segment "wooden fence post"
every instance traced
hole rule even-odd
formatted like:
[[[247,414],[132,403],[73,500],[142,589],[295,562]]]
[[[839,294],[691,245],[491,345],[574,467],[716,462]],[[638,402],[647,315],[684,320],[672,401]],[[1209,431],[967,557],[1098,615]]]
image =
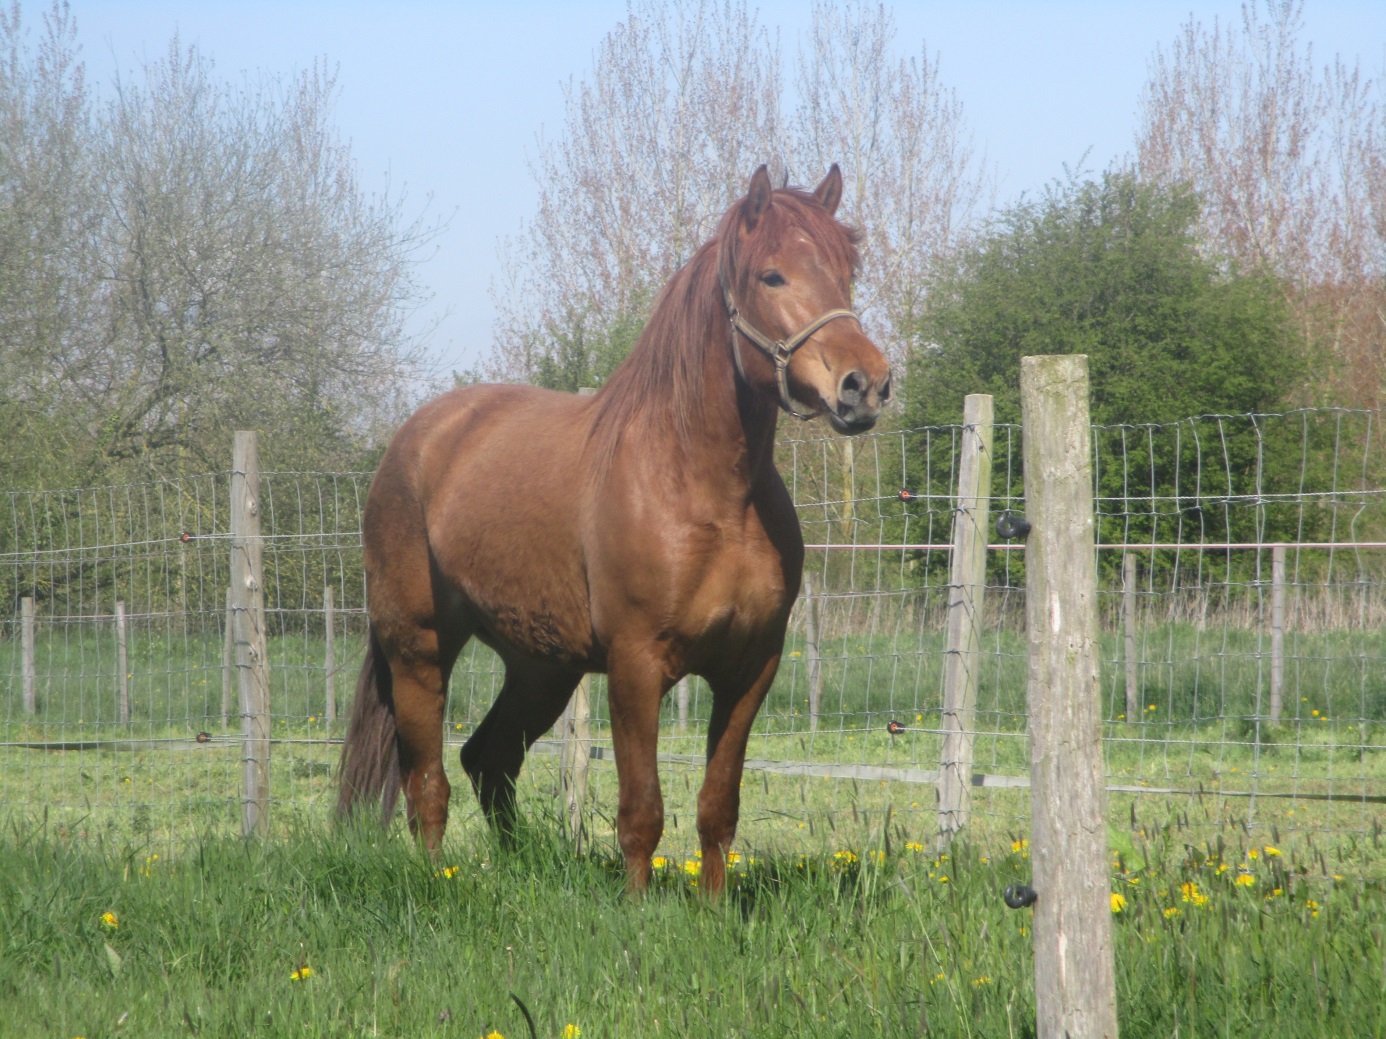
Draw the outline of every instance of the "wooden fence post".
[[[264,606],[259,470],[256,437],[254,431],[237,431],[234,435],[233,466],[231,477],[231,595],[233,607],[236,668],[242,727],[242,830],[244,836],[267,834],[268,814],[270,747],[269,671]]]
[[[583,675],[559,721],[562,743],[560,754],[560,784],[564,799],[566,827],[576,853],[582,852],[584,832],[584,814],[592,741],[590,725],[590,675]],[[598,391],[593,387],[583,387],[578,390],[579,396],[592,396]]]
[[[127,726],[130,721],[129,683],[126,610],[124,602],[118,601],[115,605],[115,633],[117,654],[118,680],[117,684],[118,700],[118,721],[123,726]]]
[[[34,599],[30,597],[21,597],[21,638],[22,696],[23,710],[25,714],[32,715],[36,713],[35,615]]]
[[[1135,553],[1124,553],[1123,558],[1123,613],[1125,633],[1124,654],[1126,687],[1125,694],[1125,720],[1128,725],[1137,723],[1142,717],[1136,650],[1136,590],[1137,568]]]
[[[232,686],[235,669],[235,615],[231,588],[228,585],[225,605],[222,674],[221,724],[223,729],[227,728]]]
[[[562,747],[560,757],[560,778],[564,796],[566,826],[576,854],[583,848],[585,800],[592,742],[590,726],[590,676],[584,675],[576,689],[563,716]]]
[[[681,735],[686,732],[689,722],[690,700],[690,677],[686,675],[677,682],[675,687],[677,710],[677,732]]]
[[[821,652],[821,616],[819,610],[819,599],[814,595],[811,576],[805,572],[804,577],[805,617],[805,654],[809,692],[808,700],[810,732],[816,732],[819,725],[823,682]]]
[[[1271,661],[1270,692],[1270,722],[1279,723],[1283,709],[1284,681],[1285,587],[1286,546],[1282,544],[1272,547]]]
[[[324,588],[325,633],[325,655],[324,659],[325,681],[325,701],[324,720],[329,727],[336,721],[335,681],[335,634],[334,595],[332,586],[328,583]]]
[[[939,809],[938,850],[942,852],[969,821],[978,674],[986,572],[993,437],[993,397],[983,394],[972,394],[965,397],[953,539],[945,657],[942,719],[943,738],[939,776]]]
[[[1031,859],[1036,900],[1033,925],[1038,1039],[1114,1039],[1117,1035],[1114,952],[1111,924],[1105,774],[1102,752],[1088,369],[1086,355],[1022,357],[1020,379],[1027,517],[1032,525],[1025,547],[1031,797]]]

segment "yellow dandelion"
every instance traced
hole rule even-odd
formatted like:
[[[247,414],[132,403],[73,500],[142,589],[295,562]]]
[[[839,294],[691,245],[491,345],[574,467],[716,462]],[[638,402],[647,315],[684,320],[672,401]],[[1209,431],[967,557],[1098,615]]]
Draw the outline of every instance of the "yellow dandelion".
[[[1255,860],[1259,858],[1259,853],[1255,848],[1248,850],[1247,857],[1252,860]]]
[[[108,911],[103,913],[100,919],[101,924],[106,927],[112,929],[118,928],[119,924],[117,916],[114,912]]]
[[[917,842],[907,842],[905,846],[906,850],[917,853],[920,853],[924,851],[924,844]]]
[[[1267,844],[1263,849],[1264,854],[1269,857],[1281,857],[1282,853],[1278,848]]]
[[[684,861],[682,868],[685,873],[692,877],[696,877],[700,875],[701,865],[699,861],[690,859]]]
[[[485,1036],[485,1039],[504,1039],[503,1035],[497,1031],[494,1030]]]
[[[660,870],[665,869],[668,864],[668,859],[663,856],[655,856],[652,860],[652,868]]]
[[[847,864],[858,862],[858,856],[853,852],[849,850],[841,850],[834,853],[834,860],[840,863]]]
[[[579,1039],[581,1032],[579,1027],[574,1023],[566,1024],[561,1034],[562,1039]]]
[[[977,978],[973,979],[972,983],[976,988],[991,983],[992,979],[988,974]]]
[[[1012,842],[1011,849],[1013,853],[1019,853],[1024,851],[1029,848],[1029,843],[1027,839],[1021,839]]]
[[[1115,892],[1110,894],[1110,907],[1112,913],[1120,913],[1125,910],[1127,904],[1127,900],[1122,894]]]
[[[1249,887],[1255,885],[1256,879],[1254,875],[1248,872],[1240,872],[1235,878],[1234,883],[1238,886]]]
[[[728,864],[735,865],[742,861],[742,857],[739,853],[733,852],[729,852],[727,858]]]
[[[293,971],[290,977],[290,981],[299,981],[306,980],[314,975],[314,970],[309,966],[305,965]]]
[[[449,879],[454,877],[459,870],[459,867],[454,865],[435,872],[434,876]]]
[[[1208,896],[1200,892],[1194,882],[1187,882],[1181,885],[1181,897],[1182,901],[1199,906],[1207,904],[1209,900]]]
[[[1283,888],[1276,887],[1264,897],[1266,901],[1270,901],[1279,896],[1283,895]]]
[[[1171,919],[1181,914],[1181,910],[1177,907],[1170,906],[1164,910],[1163,914],[1166,919]]]

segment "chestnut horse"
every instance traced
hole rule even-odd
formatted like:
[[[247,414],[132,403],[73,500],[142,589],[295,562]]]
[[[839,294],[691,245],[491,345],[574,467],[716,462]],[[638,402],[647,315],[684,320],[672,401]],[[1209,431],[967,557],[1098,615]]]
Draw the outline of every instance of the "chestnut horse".
[[[596,395],[585,397],[521,386],[485,385],[457,389],[421,407],[397,432],[372,482],[364,513],[364,552],[369,594],[370,636],[343,753],[338,815],[350,814],[358,800],[381,800],[388,821],[402,786],[410,828],[431,849],[438,847],[446,824],[451,787],[443,769],[443,716],[449,675],[463,645],[474,635],[496,651],[506,666],[502,691],[461,751],[461,762],[495,830],[512,836],[516,780],[526,752],[557,720],[584,673],[605,671],[619,788],[616,824],[630,891],[644,890],[665,819],[655,754],[661,698],[687,673],[704,677],[712,692],[706,770],[697,812],[704,891],[719,892],[739,815],[739,789],[750,726],[775,677],[802,570],[803,543],[795,509],[772,459],[779,408],[804,418],[821,413],[843,434],[871,429],[891,391],[889,365],[849,309],[857,234],[834,218],[843,183],[836,164],[816,190],[773,189],[763,165],[751,178],[748,193],[721,218],[718,231],[668,283],[632,353]]]

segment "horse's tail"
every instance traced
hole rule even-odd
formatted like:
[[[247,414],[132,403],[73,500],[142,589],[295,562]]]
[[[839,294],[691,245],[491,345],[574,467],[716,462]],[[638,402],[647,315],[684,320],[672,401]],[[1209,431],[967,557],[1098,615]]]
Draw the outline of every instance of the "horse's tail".
[[[336,813],[340,821],[354,814],[360,801],[381,802],[383,824],[388,824],[394,814],[400,791],[399,758],[390,669],[381,649],[372,624],[369,630],[366,655],[360,673],[339,769],[339,792]]]

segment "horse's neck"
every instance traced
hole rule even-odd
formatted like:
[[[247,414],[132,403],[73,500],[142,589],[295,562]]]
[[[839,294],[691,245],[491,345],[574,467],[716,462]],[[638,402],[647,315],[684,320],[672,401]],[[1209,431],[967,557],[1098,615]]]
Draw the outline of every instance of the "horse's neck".
[[[710,465],[724,473],[734,472],[748,490],[760,482],[773,477],[774,451],[778,413],[777,405],[752,389],[727,362],[725,338],[713,338],[704,354],[708,361],[705,368],[702,431]]]

